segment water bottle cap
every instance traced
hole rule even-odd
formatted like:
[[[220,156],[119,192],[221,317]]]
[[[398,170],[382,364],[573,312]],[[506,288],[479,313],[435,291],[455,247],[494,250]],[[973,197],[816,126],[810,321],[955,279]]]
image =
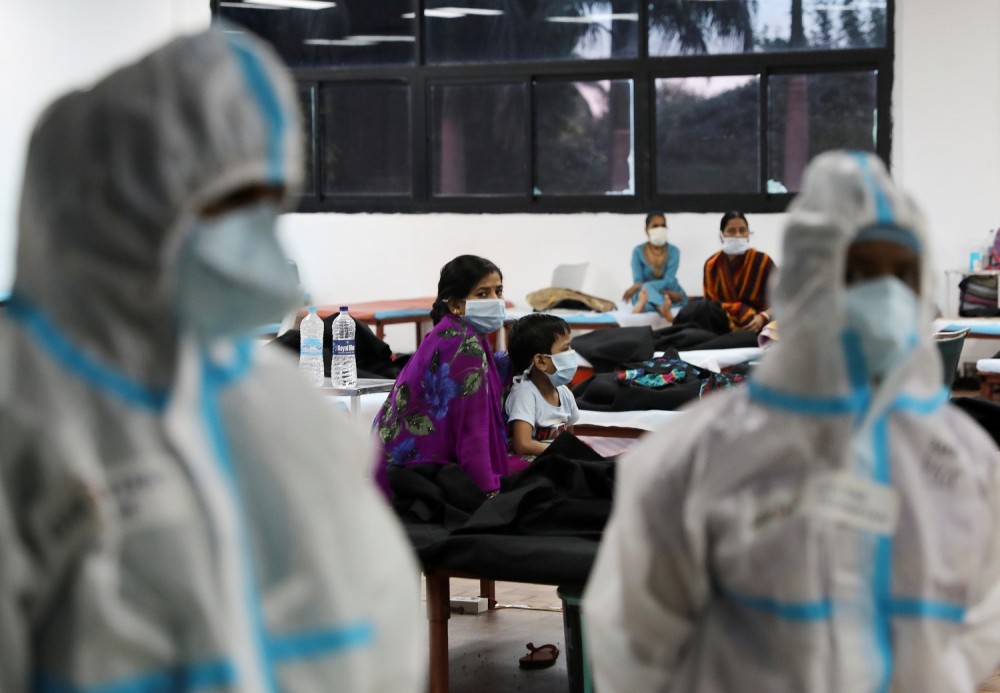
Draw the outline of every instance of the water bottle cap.
[[[310,305],[309,307],[308,305],[308,312],[311,313],[316,313],[318,308],[314,305]]]
[[[340,312],[348,312],[348,306],[340,306]]]

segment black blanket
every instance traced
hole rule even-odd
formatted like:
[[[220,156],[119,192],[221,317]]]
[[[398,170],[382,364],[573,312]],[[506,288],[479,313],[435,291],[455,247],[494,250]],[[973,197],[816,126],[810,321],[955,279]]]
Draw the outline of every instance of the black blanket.
[[[640,410],[676,410],[688,402],[702,397],[711,392],[732,387],[744,382],[746,376],[715,373],[680,360],[678,353],[675,349],[666,349],[662,357],[625,365],[613,372],[596,374],[576,386],[573,391],[578,407],[584,410],[614,412]]]
[[[667,388],[657,389],[624,384],[619,381],[615,373],[599,373],[576,386],[573,391],[578,407],[583,410],[611,412],[646,410],[676,410],[686,403],[699,398],[702,386],[700,381],[674,384]]]
[[[614,481],[614,461],[603,458],[570,434],[563,434],[524,470],[503,480],[499,494],[489,499],[457,465],[429,464],[391,467],[388,476],[393,493],[393,507],[399,515],[425,569],[442,568],[468,572],[495,579],[560,584],[584,584],[591,569],[601,534],[610,512]]]
[[[691,323],[673,325],[654,331],[649,326],[612,328],[596,330],[571,339],[573,348],[591,364],[595,373],[606,373],[624,364],[650,360],[656,351],[699,349],[720,349],[758,346],[756,333],[740,330],[720,334]]]

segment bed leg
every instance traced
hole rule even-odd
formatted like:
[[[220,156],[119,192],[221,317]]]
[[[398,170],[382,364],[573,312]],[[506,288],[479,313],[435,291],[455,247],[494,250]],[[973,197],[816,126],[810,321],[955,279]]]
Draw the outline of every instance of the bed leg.
[[[495,609],[497,603],[496,598],[495,581],[491,579],[480,579],[480,592],[479,596],[488,600],[488,609]]]
[[[449,671],[448,620],[450,616],[450,589],[449,576],[432,573],[426,573],[426,588],[429,629],[429,675],[429,693],[447,693],[449,688]]]

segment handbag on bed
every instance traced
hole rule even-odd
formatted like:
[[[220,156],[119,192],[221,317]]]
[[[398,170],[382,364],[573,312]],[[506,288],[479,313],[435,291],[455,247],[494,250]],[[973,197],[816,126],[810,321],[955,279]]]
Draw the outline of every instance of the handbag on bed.
[[[1000,307],[998,307],[998,277],[994,275],[974,274],[964,277],[959,284],[960,293],[959,300],[959,316],[964,317],[991,317],[1000,316]]]
[[[528,304],[536,311],[542,312],[558,308],[563,308],[575,310],[587,310],[601,312],[609,312],[615,310],[616,304],[612,301],[597,297],[575,290],[556,287],[551,287],[529,293],[526,297]]]

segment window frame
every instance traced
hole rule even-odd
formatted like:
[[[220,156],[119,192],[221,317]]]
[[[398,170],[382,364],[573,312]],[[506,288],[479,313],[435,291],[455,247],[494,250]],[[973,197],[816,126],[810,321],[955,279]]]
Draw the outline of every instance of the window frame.
[[[880,48],[759,52],[734,54],[648,57],[648,2],[638,0],[637,57],[590,60],[517,61],[453,64],[425,64],[424,21],[415,21],[415,63],[407,65],[290,68],[299,88],[313,88],[312,151],[314,190],[302,193],[297,211],[352,213],[644,213],[652,209],[671,213],[703,213],[735,208],[750,213],[784,213],[795,193],[766,193],[768,166],[768,84],[769,76],[876,70],[876,152],[891,171],[895,0],[886,0],[886,44]],[[656,190],[655,125],[656,121],[655,80],[661,78],[705,77],[759,74],[758,140],[761,193],[657,194]],[[587,81],[629,78],[633,84],[634,195],[534,195],[535,95],[532,86],[535,81]],[[527,83],[527,110],[522,124],[527,133],[529,174],[527,196],[434,196],[433,189],[431,114],[431,86],[441,84],[483,85],[501,83]],[[318,122],[320,91],[324,83],[406,83],[410,88],[411,195],[325,195],[322,161],[323,126]],[[213,22],[219,18],[219,0],[210,0]],[[416,17],[423,17],[426,0],[416,0]]]

